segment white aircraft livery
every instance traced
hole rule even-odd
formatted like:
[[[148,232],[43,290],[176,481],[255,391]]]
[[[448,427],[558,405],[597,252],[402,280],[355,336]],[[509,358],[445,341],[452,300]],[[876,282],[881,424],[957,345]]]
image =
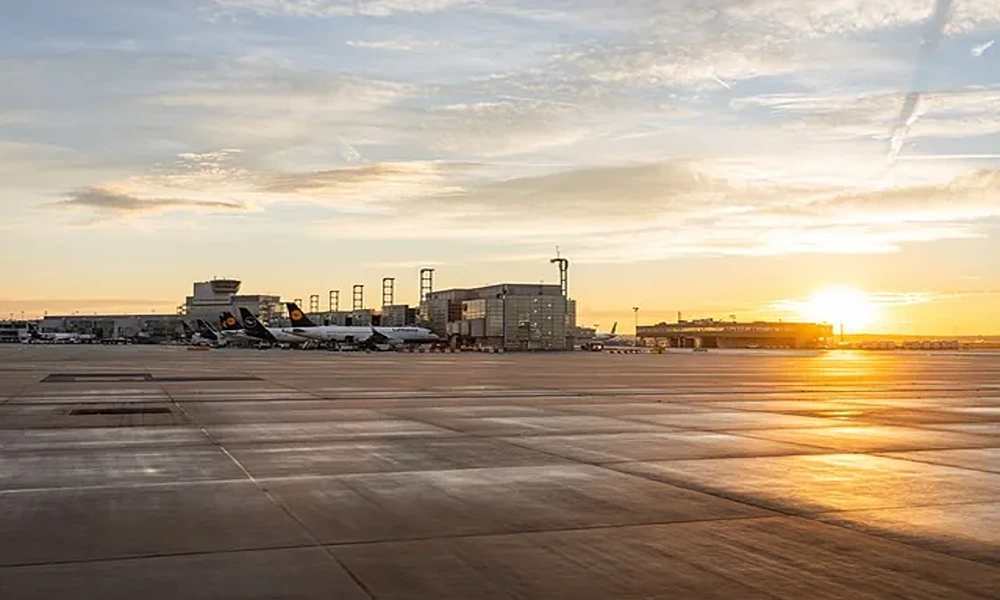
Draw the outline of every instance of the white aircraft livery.
[[[340,326],[336,325],[319,326],[312,322],[295,303],[287,303],[292,326],[288,332],[313,340],[340,343],[369,343],[393,346],[409,344],[433,343],[441,339],[429,329],[418,327]]]

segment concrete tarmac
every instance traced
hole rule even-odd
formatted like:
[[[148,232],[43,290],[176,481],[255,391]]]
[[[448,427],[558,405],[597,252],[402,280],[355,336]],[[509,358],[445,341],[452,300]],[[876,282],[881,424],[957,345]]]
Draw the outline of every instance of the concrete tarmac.
[[[0,346],[0,598],[188,599],[767,598],[1000,598],[1000,353],[722,352],[659,355],[555,354],[345,354],[239,350],[192,352],[174,347]]]

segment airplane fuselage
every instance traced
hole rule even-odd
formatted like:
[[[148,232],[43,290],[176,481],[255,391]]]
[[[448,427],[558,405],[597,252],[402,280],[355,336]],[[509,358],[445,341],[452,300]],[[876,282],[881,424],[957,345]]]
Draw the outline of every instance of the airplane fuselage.
[[[295,333],[289,328],[269,328],[266,329],[274,338],[277,342],[285,344],[301,344],[313,340],[313,338]]]
[[[428,329],[417,327],[381,327],[359,326],[319,326],[315,327],[300,327],[286,328],[284,332],[318,341],[342,343],[365,342],[376,333],[387,338],[392,343],[428,343],[439,341],[439,337]]]

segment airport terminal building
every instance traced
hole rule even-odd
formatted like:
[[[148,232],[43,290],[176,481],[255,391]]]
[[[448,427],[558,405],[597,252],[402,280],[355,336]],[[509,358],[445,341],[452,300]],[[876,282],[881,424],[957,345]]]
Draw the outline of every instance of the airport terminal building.
[[[577,337],[575,301],[567,297],[562,285],[503,283],[473,288],[459,288],[440,291],[422,290],[423,299],[419,308],[388,302],[379,310],[361,307],[357,297],[353,310],[337,310],[331,293],[330,311],[318,311],[318,295],[310,298],[310,318],[319,325],[388,326],[426,326],[455,346],[502,348],[509,350],[572,350]],[[240,295],[241,281],[234,279],[214,279],[193,283],[193,291],[175,311],[161,314],[119,315],[79,315],[47,316],[38,323],[41,333],[74,333],[90,335],[96,340],[124,339],[152,343],[183,339],[186,330],[184,325],[199,319],[216,326],[222,312],[238,314],[244,307],[266,324],[280,327],[288,325],[285,306],[279,295]],[[8,327],[7,338],[23,338]]]
[[[159,342],[173,339],[182,334],[181,316],[168,314],[149,314],[145,315],[92,315],[46,316],[39,322],[40,333],[73,333],[93,336],[98,340],[107,340],[119,338],[126,338],[140,341]]]
[[[833,326],[824,324],[789,322],[727,322],[710,319],[696,320],[680,320],[675,323],[661,323],[649,326],[639,326],[637,332],[640,345],[685,348],[783,348],[802,349],[827,347],[834,342]]]
[[[238,295],[242,282],[232,279],[217,279],[193,284],[193,292],[178,309],[176,313],[113,315],[47,315],[38,322],[40,333],[75,333],[94,336],[98,340],[124,338],[155,343],[175,339],[185,334],[182,320],[189,323],[196,319],[202,319],[213,325],[217,324],[221,313],[227,311],[237,314],[240,308],[244,307],[259,315],[264,323],[273,318],[281,318],[285,311],[279,296],[267,295]]]

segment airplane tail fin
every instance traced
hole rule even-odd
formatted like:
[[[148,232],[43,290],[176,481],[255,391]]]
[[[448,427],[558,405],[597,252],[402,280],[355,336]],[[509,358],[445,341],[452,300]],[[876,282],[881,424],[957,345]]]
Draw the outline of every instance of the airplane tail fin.
[[[617,326],[617,322],[614,322],[610,332],[613,336],[616,332]]]
[[[292,327],[301,327],[305,328],[312,327],[316,327],[316,324],[309,319],[296,303],[287,303],[287,307]]]
[[[215,330],[208,325],[204,320],[198,319],[196,323],[198,327],[198,331],[201,335],[207,339],[214,341],[218,341],[218,336]]]
[[[245,330],[250,335],[273,343],[277,341],[273,334],[265,327],[260,322],[252,313],[249,309],[241,306],[240,313],[242,319],[242,323]]]
[[[242,328],[239,322],[233,314],[227,311],[220,316],[220,323],[223,331],[234,331],[242,329]]]

